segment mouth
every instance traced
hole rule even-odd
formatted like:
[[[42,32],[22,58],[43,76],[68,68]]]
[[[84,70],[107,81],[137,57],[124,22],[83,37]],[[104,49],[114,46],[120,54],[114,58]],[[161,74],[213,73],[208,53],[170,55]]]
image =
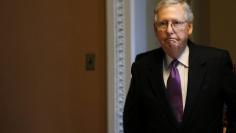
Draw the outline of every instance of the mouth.
[[[173,38],[169,38],[165,40],[169,43],[173,43],[177,41],[177,40]]]
[[[178,43],[177,39],[173,38],[167,38],[166,40],[166,44],[171,48],[176,48],[178,45]]]
[[[167,41],[176,41],[176,39],[174,38],[167,38]]]

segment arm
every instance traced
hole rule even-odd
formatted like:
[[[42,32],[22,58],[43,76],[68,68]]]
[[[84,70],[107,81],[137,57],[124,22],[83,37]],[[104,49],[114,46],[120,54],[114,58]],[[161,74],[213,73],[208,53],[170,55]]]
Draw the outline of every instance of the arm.
[[[123,120],[124,133],[143,133],[141,127],[142,127],[140,117],[139,103],[139,99],[138,88],[136,88],[135,82],[135,67],[134,69],[135,64],[133,64],[132,67],[131,71],[132,73],[132,77],[129,90],[127,95],[124,109]]]
[[[227,106],[227,133],[235,133],[236,131],[236,76],[233,72],[232,70],[233,68],[232,64],[231,59],[228,52],[227,52],[223,58],[222,60],[223,64],[222,66],[223,68],[221,69],[223,73],[222,72],[223,83],[225,102]]]

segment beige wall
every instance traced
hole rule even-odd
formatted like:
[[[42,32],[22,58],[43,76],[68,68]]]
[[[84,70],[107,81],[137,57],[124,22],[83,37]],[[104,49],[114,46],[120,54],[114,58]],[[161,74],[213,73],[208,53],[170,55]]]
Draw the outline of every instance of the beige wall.
[[[83,1],[79,0],[3,0],[0,3],[0,63],[0,132],[3,133],[106,133],[106,127],[106,65],[105,52],[106,54],[105,15],[105,0]],[[84,60],[86,53],[96,53],[96,66],[95,71],[85,71]]]

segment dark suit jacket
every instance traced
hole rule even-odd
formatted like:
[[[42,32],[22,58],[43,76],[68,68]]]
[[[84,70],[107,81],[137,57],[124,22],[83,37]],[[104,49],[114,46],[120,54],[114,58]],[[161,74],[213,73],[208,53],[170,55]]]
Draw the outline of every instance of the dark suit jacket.
[[[179,125],[177,122],[165,95],[165,90],[166,90],[163,79],[163,59],[165,55],[164,51],[160,48],[137,56],[135,62],[133,63],[131,72],[132,76],[130,87],[126,100],[123,119],[124,125],[124,132],[127,133],[222,133],[223,123],[223,107],[225,102],[228,108],[228,133],[236,133],[236,78],[232,71],[232,63],[229,55],[227,51],[193,44],[191,41],[188,41],[189,51],[190,49],[189,60],[189,69],[187,95],[183,118],[183,122]]]

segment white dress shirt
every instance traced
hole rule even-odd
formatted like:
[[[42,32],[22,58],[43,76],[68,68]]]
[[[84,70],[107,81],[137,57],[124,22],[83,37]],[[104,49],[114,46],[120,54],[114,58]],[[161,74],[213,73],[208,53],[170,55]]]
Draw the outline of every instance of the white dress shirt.
[[[179,71],[181,83],[182,94],[183,106],[183,110],[185,107],[187,93],[188,77],[189,59],[189,48],[187,45],[183,52],[177,60],[180,62],[177,66],[178,71]],[[167,80],[169,76],[170,72],[170,64],[173,59],[167,55],[166,55],[164,60],[163,67],[163,77],[165,85],[166,87],[167,85]]]

